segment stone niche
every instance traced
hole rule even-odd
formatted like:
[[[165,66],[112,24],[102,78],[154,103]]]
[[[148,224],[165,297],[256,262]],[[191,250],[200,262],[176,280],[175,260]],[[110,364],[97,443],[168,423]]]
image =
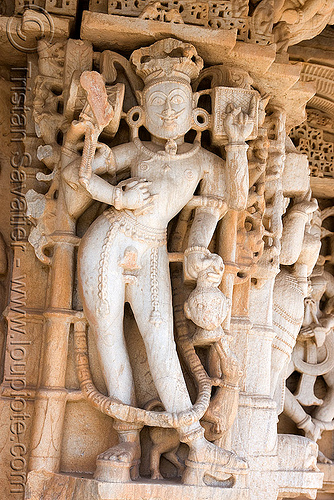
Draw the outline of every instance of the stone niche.
[[[0,211],[0,278],[1,418],[0,448],[2,497],[7,500],[183,498],[187,499],[266,500],[298,498],[329,499],[333,492],[333,455],[332,374],[334,369],[333,168],[333,6],[331,0],[306,0],[297,7],[284,0],[278,5],[266,0],[170,1],[91,0],[87,2],[43,0],[2,5],[0,35],[2,41],[0,93],[0,187],[4,210]]]

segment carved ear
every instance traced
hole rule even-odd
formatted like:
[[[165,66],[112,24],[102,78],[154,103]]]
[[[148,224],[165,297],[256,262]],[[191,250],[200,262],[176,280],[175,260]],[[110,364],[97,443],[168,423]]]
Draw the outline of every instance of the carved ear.
[[[126,117],[127,122],[130,127],[138,128],[142,126],[144,123],[144,112],[141,106],[135,106],[130,109],[127,114]]]
[[[138,104],[141,105],[143,104],[143,101],[142,92],[138,90],[136,90],[135,93],[137,100]]]
[[[195,108],[192,115],[193,121],[193,128],[198,131],[203,131],[209,128],[210,124],[210,117],[209,113],[205,110],[201,108]]]

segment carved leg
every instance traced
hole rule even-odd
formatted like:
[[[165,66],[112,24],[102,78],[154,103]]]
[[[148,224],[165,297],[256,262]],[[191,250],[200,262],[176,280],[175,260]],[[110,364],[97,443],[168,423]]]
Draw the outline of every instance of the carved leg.
[[[178,357],[173,332],[173,322],[172,299],[167,251],[165,247],[160,247],[157,254],[156,261],[152,267],[151,251],[149,247],[140,261],[142,268],[139,273],[137,283],[128,286],[126,299],[130,302],[138,326],[144,342],[151,373],[162,403],[167,411],[182,411],[190,409],[192,405],[185,382]],[[152,311],[160,314],[161,322],[154,321]]]
[[[204,431],[198,423],[198,427],[187,433],[181,430],[180,437],[181,441],[186,442],[190,449],[188,457],[185,464],[186,468],[182,480],[183,484],[203,486],[213,480],[216,484],[225,487],[235,482],[235,476],[242,474],[246,474],[248,470],[247,462],[230,451],[227,451],[207,441],[204,437]]]
[[[160,463],[161,451],[162,451],[159,445],[153,445],[152,449],[151,450],[150,461],[150,465],[151,479],[158,480],[163,479],[162,475],[160,473]]]
[[[124,256],[124,251],[131,241],[122,234],[113,234],[113,228],[105,216],[100,216],[92,225],[85,235],[80,245],[78,256],[78,273],[80,290],[83,303],[84,313],[95,336],[101,362],[101,366],[109,395],[116,397],[126,404],[135,405],[135,393],[131,367],[123,333],[123,324],[125,293],[125,285],[123,275],[123,270],[119,265],[120,258]]]
[[[138,479],[139,475],[139,468],[141,451],[139,434],[141,428],[132,424],[128,424],[123,422],[115,421],[114,428],[117,430],[119,438],[119,444],[109,449],[97,457],[97,467],[94,476],[95,479],[108,482],[127,482]]]
[[[165,453],[164,452],[164,457],[176,467],[178,472],[178,476],[182,476],[182,475],[185,470],[185,464],[181,461],[177,455],[178,447],[173,450]]]
[[[79,265],[79,281],[85,314],[95,335],[103,372],[109,394],[130,405],[136,406],[133,377],[123,333],[123,323],[125,292],[125,286],[122,269],[119,265],[120,257],[124,255],[124,250],[129,244],[129,239],[122,234],[116,234],[108,220],[102,215],[91,227],[81,242],[78,259]],[[125,423],[116,421],[114,425],[119,437],[119,444],[109,449],[98,457],[95,478],[102,481],[115,482],[127,482],[139,476],[140,447],[139,432],[142,426],[135,422]]]

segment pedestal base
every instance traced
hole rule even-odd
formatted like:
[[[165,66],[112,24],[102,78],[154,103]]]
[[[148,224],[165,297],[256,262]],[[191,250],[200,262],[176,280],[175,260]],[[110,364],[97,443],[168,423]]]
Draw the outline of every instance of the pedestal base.
[[[330,493],[334,494],[334,464],[326,464],[318,463],[318,468],[319,466],[320,471],[324,473],[323,487],[322,487],[321,491],[325,493]]]
[[[126,483],[108,483],[80,477],[37,471],[29,472],[26,488],[25,500],[38,500],[49,498],[80,500],[136,500],[140,499],[145,500],[178,500],[182,497],[182,500],[249,500],[249,490],[245,488],[226,488],[207,486],[203,487],[182,485],[171,481],[166,481],[165,483],[142,479],[137,481],[133,481]]]

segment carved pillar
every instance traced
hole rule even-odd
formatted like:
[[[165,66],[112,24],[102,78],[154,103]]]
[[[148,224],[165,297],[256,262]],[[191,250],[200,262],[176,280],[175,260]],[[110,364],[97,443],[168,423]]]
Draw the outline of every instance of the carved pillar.
[[[50,265],[50,288],[48,292],[48,304],[44,315],[45,321],[44,325],[43,364],[41,371],[40,386],[36,394],[34,424],[32,432],[30,460],[29,465],[31,470],[45,469],[54,472],[59,471],[61,452],[61,443],[63,435],[63,424],[68,393],[65,387],[65,379],[67,363],[69,332],[72,315],[72,301],[75,265],[74,258],[74,252],[79,240],[75,233],[75,220],[69,216],[66,209],[62,187],[58,182],[53,189],[54,205],[56,210],[54,227],[52,233],[48,235],[51,256],[46,258]],[[89,69],[92,63],[92,52],[90,44],[79,41],[67,41],[64,64],[63,81],[55,81],[59,88],[66,87],[60,100],[65,106],[69,96],[67,87],[74,75],[75,71]],[[54,142],[51,146],[53,156],[58,163],[53,165],[54,169],[65,168],[70,160],[64,152],[61,165],[56,153],[61,147]],[[47,86],[49,76],[51,89],[54,67],[42,66],[43,59],[40,63]],[[43,149],[40,156],[50,167],[48,150]],[[40,51],[40,58],[47,57],[48,46]],[[56,127],[54,132],[55,140],[59,133],[56,122]],[[58,114],[59,124],[66,119]],[[45,133],[49,132],[48,123],[44,124]],[[39,132],[43,135],[43,129]],[[47,140],[49,136],[43,136]]]

